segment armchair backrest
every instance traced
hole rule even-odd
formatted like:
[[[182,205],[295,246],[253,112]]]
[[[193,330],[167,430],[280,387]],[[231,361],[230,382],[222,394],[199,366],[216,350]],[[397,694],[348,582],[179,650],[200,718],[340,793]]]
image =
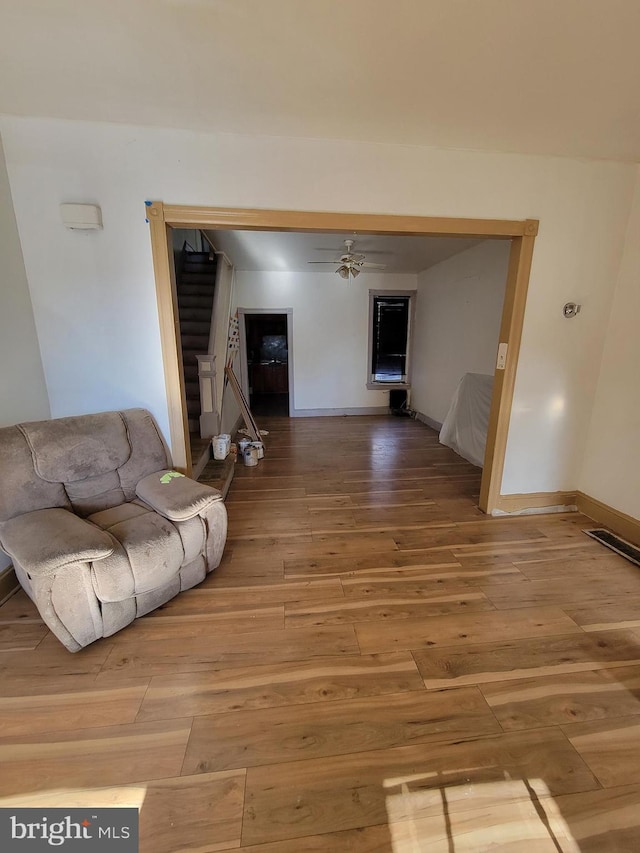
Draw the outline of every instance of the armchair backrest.
[[[83,517],[134,499],[136,484],[145,476],[170,466],[167,450],[154,420],[149,412],[143,409],[118,411],[26,423],[0,429],[0,523],[24,513],[46,508],[63,507]]]

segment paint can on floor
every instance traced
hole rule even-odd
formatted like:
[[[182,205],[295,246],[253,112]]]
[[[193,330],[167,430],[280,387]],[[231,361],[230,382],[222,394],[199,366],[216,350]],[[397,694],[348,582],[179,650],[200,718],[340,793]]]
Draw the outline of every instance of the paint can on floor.
[[[257,450],[258,460],[264,458],[264,446],[263,442],[259,441],[255,441],[250,444]]]
[[[250,444],[245,450],[243,457],[245,466],[250,467],[257,466],[258,462],[258,452],[257,448]]]
[[[250,445],[252,441],[248,438],[241,438],[238,442],[238,446],[239,454],[243,457],[246,450]]]
[[[213,436],[212,442],[213,456],[215,460],[224,460],[228,454],[229,450],[229,444],[227,443],[226,436],[223,435]]]

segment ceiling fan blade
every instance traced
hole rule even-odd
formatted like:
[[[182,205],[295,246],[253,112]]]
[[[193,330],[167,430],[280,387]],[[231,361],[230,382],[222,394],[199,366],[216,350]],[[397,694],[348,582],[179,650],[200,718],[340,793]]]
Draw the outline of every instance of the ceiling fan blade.
[[[310,261],[306,263],[311,264],[321,264],[336,265],[340,265],[342,262],[339,260],[335,261]]]
[[[384,264],[379,264],[373,263],[363,262],[358,266],[364,267],[370,269],[386,269],[386,265]]]
[[[383,250],[368,250],[368,249],[362,254],[367,256],[372,255],[391,255],[395,254],[391,251]]]

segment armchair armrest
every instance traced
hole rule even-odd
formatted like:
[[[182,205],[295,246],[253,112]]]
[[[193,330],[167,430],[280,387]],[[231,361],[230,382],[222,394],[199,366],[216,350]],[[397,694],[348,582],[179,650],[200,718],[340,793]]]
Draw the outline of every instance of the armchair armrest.
[[[60,508],[51,508],[26,513],[9,520],[0,527],[0,543],[5,551],[31,575],[42,575],[51,574],[66,564],[82,561],[93,561],[105,558],[113,553],[112,539],[104,531],[67,510]]]
[[[169,470],[163,470],[145,477],[137,483],[136,492],[138,498],[148,505],[158,513],[171,521],[185,521],[193,518],[215,502],[222,500],[222,494],[217,490],[195,481],[177,472]]]

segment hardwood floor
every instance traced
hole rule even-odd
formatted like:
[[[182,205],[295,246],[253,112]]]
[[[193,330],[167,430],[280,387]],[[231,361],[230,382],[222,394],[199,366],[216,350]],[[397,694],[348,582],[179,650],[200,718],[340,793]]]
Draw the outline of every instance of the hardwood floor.
[[[640,833],[640,570],[581,533],[589,521],[577,513],[489,519],[476,509],[480,472],[437,443],[435,432],[406,418],[267,419],[267,456],[256,469],[238,466],[228,497],[229,537],[222,565],[203,583],[117,634],[72,656],[51,636],[23,592],[0,607],[0,806],[140,806],[142,853],[203,853],[241,849],[255,853],[384,853],[511,851],[635,851]]]

